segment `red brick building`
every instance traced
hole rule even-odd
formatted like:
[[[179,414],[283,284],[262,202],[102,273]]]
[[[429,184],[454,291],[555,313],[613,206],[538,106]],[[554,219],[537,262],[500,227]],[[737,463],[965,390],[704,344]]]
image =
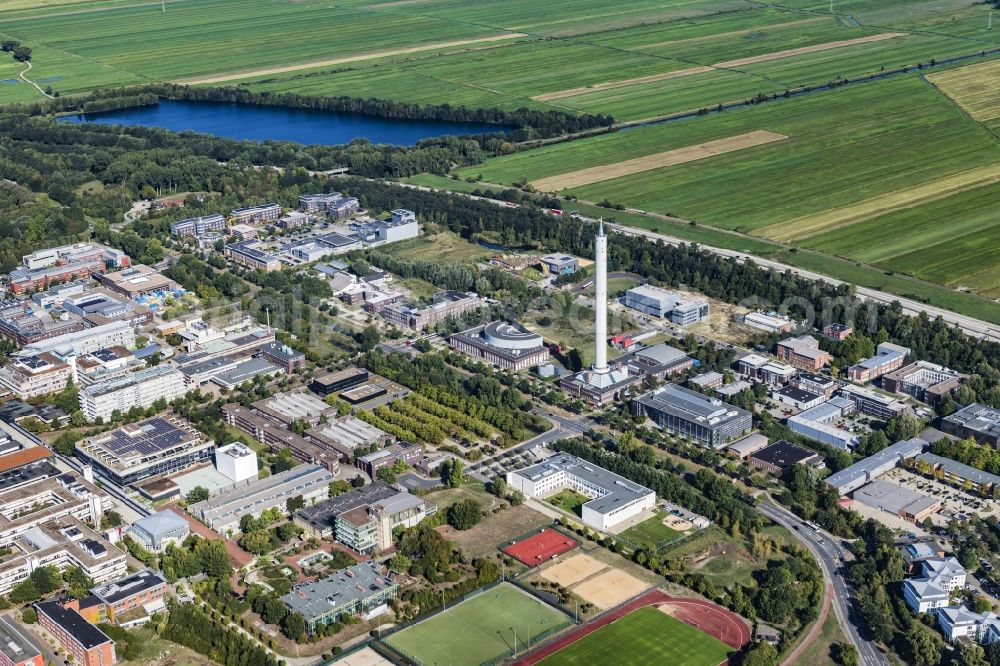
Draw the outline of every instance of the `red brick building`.
[[[67,653],[73,656],[74,663],[83,666],[112,666],[117,660],[114,641],[98,628],[90,623],[79,614],[79,602],[74,599],[64,603],[56,600],[35,603],[40,627],[54,637]]]

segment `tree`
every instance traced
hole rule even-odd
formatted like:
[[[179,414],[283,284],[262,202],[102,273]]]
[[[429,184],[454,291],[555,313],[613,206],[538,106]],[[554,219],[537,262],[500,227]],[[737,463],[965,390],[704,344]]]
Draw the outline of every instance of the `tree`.
[[[255,530],[242,535],[239,540],[239,545],[245,550],[254,554],[259,555],[266,553],[271,549],[271,541],[269,533],[265,530]]]
[[[490,489],[493,494],[502,499],[507,497],[509,491],[509,487],[504,476],[496,476],[490,484]]]
[[[445,483],[449,488],[455,488],[461,486],[464,480],[464,466],[461,460],[453,459],[448,468]]]
[[[759,643],[747,651],[740,662],[742,666],[775,666],[777,663],[778,655],[776,649],[768,643]]]
[[[186,501],[191,504],[207,500],[209,497],[209,491],[205,488],[201,486],[196,486],[186,495]]]
[[[372,325],[368,325],[361,333],[358,340],[361,350],[365,352],[373,350],[381,341],[379,330]]]
[[[482,518],[483,514],[482,508],[478,500],[470,498],[456,503],[449,507],[447,513],[447,520],[449,525],[459,530],[467,530],[479,523]]]
[[[21,612],[21,621],[27,624],[33,624],[37,622],[37,611],[32,607],[31,606],[24,608]]]
[[[935,666],[941,661],[941,646],[924,626],[919,623],[914,622],[904,638],[910,654],[908,662],[914,666]]]
[[[331,499],[351,490],[352,486],[350,482],[346,480],[335,480],[329,484],[328,494]]]
[[[301,509],[305,507],[306,502],[302,495],[297,496],[286,499],[286,509],[290,514]]]
[[[857,649],[851,643],[835,643],[831,648],[833,658],[835,662],[841,666],[859,666],[859,659]]]
[[[389,559],[388,564],[389,569],[395,573],[401,574],[409,570],[412,564],[412,560],[408,557],[400,553],[396,553]]]
[[[293,612],[287,614],[282,623],[282,630],[285,635],[294,640],[299,639],[305,633],[306,625],[304,618],[299,612]]]
[[[378,469],[376,473],[376,478],[390,484],[395,484],[397,480],[397,474],[395,470],[392,466],[383,466]]]

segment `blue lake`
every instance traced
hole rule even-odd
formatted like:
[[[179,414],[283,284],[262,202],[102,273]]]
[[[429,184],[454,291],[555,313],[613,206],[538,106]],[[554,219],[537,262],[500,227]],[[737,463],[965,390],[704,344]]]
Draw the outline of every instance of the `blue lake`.
[[[385,118],[355,113],[197,101],[161,100],[159,104],[111,111],[67,116],[59,119],[66,122],[148,126],[177,131],[188,130],[241,140],[281,140],[309,144],[337,145],[347,143],[356,138],[365,138],[375,143],[412,145],[423,139],[446,135],[465,135],[498,132],[509,128],[492,124]]]

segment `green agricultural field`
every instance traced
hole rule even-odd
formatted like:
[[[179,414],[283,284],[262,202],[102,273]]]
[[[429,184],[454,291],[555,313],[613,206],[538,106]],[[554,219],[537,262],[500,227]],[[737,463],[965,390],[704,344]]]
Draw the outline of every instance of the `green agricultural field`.
[[[637,666],[669,664],[673,666],[715,666],[726,661],[731,648],[715,638],[652,607],[644,607],[592,633],[540,661],[539,666],[577,666],[620,663]]]
[[[458,604],[432,617],[386,637],[384,643],[422,664],[479,664],[515,653],[514,629],[517,635],[517,651],[521,652],[543,634],[549,634],[572,623],[569,617],[506,582]]]

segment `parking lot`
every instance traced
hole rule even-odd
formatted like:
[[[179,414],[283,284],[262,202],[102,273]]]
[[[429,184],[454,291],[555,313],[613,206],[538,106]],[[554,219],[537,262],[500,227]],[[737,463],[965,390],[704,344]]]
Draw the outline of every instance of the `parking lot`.
[[[945,526],[950,519],[961,519],[960,514],[985,516],[996,515],[1000,508],[1000,504],[997,500],[981,498],[974,494],[970,494],[939,481],[923,477],[903,469],[897,468],[886,474],[885,479],[911,489],[938,499],[942,502],[942,510],[932,517],[932,521],[937,525]]]

